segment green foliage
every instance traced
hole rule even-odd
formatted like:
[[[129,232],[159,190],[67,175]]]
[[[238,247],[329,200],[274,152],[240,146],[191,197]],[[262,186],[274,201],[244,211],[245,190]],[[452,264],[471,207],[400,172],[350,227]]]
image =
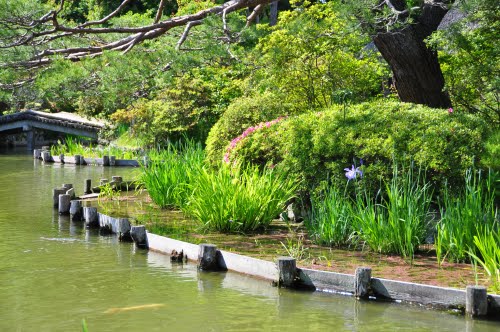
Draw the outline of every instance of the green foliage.
[[[333,186],[326,189],[323,195],[317,195],[312,201],[311,216],[307,218],[305,223],[309,233],[318,243],[334,246],[338,246],[349,245],[353,239],[354,225],[354,215],[350,198],[346,195],[346,191],[342,192]]]
[[[483,160],[483,164],[488,167],[497,171],[500,171],[500,130],[496,130],[488,138],[485,143],[485,152]]]
[[[486,272],[491,282],[491,287],[494,292],[500,292],[500,228],[492,229],[485,227],[484,231],[477,234],[474,238],[474,244],[477,249],[477,254],[473,252],[468,252],[474,262],[482,266]]]
[[[465,17],[446,29],[433,34],[431,44],[439,48],[439,59],[445,79],[446,88],[458,110],[473,113],[478,113],[497,127],[500,125],[500,106],[499,102],[500,92],[500,46],[498,42],[498,36],[500,28],[500,8],[497,0],[486,0],[482,1],[468,0],[459,2],[459,8],[467,13]]]
[[[360,237],[372,250],[383,253],[396,253],[407,259],[413,260],[414,253],[425,238],[429,214],[429,208],[432,194],[428,183],[425,183],[420,171],[416,172],[412,167],[403,168],[401,173],[396,162],[393,166],[393,178],[385,185],[385,189],[380,198],[381,202],[377,205],[377,198],[373,198],[367,193],[357,196],[355,212],[357,231]]]
[[[227,68],[215,66],[207,69],[194,69],[182,76],[173,79],[172,85],[158,92],[151,98],[140,98],[127,108],[119,110],[110,117],[115,121],[129,125],[134,136],[139,137],[150,146],[156,146],[180,139],[183,135],[187,135],[196,140],[201,141],[205,140],[211,127],[218,119],[222,111],[232,99],[238,97],[241,93],[238,87],[238,80],[234,77],[234,73],[228,72]]]
[[[101,158],[104,156],[114,156],[118,159],[135,159],[140,156],[137,151],[110,145],[106,147],[98,146],[94,146],[91,144],[85,144],[77,137],[67,136],[62,143],[60,140],[57,145],[51,146],[51,155],[58,155],[63,154],[67,156],[81,155],[81,156],[94,158],[98,157]]]
[[[278,25],[272,28],[270,34],[260,39],[253,56],[255,58],[260,69],[250,78],[253,86],[258,86],[258,90],[280,91],[284,96],[284,100],[300,107],[312,108],[329,106],[336,103],[335,94],[342,90],[350,90],[355,101],[365,100],[379,93],[382,79],[388,72],[373,52],[363,50],[369,39],[361,34],[353,32],[348,23],[349,18],[338,14],[335,2],[319,3],[289,12],[281,12]]]
[[[225,232],[247,232],[267,227],[283,210],[285,203],[292,198],[297,187],[297,181],[281,170],[268,168],[261,171],[256,167],[245,167],[238,165],[229,165],[223,164],[216,170],[208,168],[204,168],[198,173],[193,182],[193,192],[188,205],[183,209],[190,215],[197,219],[205,228]]]
[[[484,149],[484,139],[489,135],[489,129],[485,123],[476,117],[464,114],[450,114],[444,110],[432,109],[424,106],[393,102],[376,101],[375,102],[348,106],[346,120],[341,106],[332,107],[322,112],[310,113],[288,118],[270,128],[257,131],[238,144],[233,153],[232,159],[238,158],[246,162],[279,164],[302,179],[307,190],[317,187],[320,183],[329,179],[339,187],[343,187],[344,174],[342,170],[360,158],[364,160],[365,186],[377,190],[380,180],[391,178],[391,166],[395,156],[398,162],[413,160],[417,166],[427,170],[426,175],[428,180],[436,185],[447,180],[454,185],[461,182],[466,169],[472,166],[474,159],[479,161]]]
[[[264,121],[272,120],[280,116],[296,114],[300,111],[294,105],[283,102],[281,95],[270,93],[266,93],[255,96],[241,97],[233,101],[215,125],[211,128],[207,141],[207,157],[211,164],[218,164],[222,159],[230,140],[242,133],[247,128]]]
[[[457,262],[468,261],[470,254],[481,256],[475,243],[475,237],[481,236],[487,230],[498,230],[500,221],[497,208],[495,206],[495,191],[494,184],[495,178],[493,172],[489,172],[485,179],[481,171],[477,171],[468,170],[465,179],[465,189],[459,195],[453,196],[448,189],[444,191],[443,201],[441,205],[441,220],[437,226],[436,244],[435,242],[437,257],[439,262],[446,260]]]
[[[152,200],[159,206],[163,208],[181,208],[185,206],[191,194],[192,190],[190,186],[195,181],[196,173],[200,172],[203,165],[204,153],[200,145],[191,140],[187,140],[184,144],[178,143],[177,145],[171,144],[167,145],[166,149],[161,151],[151,152],[149,155],[151,162],[142,166],[141,180],[144,184]]]
[[[401,167],[394,163],[393,168],[393,175],[378,192],[375,197],[363,185],[364,179],[347,181],[346,190],[342,193],[332,185],[324,191],[324,195],[314,198],[311,216],[306,223],[308,230],[319,243],[337,246],[351,245],[356,246],[361,242],[375,252],[386,253],[394,253],[412,261],[415,252],[423,241],[425,237],[429,220],[429,207],[432,195],[429,184],[424,182],[423,174],[419,171],[414,170],[412,166]],[[355,197],[349,196],[347,188],[350,186],[354,187]]]

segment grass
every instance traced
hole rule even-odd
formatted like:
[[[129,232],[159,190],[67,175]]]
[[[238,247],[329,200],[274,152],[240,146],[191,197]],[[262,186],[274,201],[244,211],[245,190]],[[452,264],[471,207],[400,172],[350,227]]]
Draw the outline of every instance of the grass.
[[[171,144],[164,150],[150,153],[149,157],[151,161],[146,167],[142,167],[141,180],[144,184],[152,200],[161,208],[180,209],[198,221],[204,228],[225,232],[246,232],[266,227],[283,210],[285,202],[292,198],[297,187],[297,183],[283,172],[268,168],[261,171],[256,167],[243,167],[236,165],[221,165],[216,169],[204,164],[204,152],[200,144],[187,140],[183,143]]]
[[[338,246],[343,245],[352,245],[357,246],[360,241],[376,252],[383,253],[396,253],[411,261],[417,248],[423,241],[425,237],[429,215],[429,207],[432,195],[429,184],[423,182],[424,177],[420,171],[415,172],[412,166],[400,170],[396,162],[393,167],[393,177],[374,197],[365,190],[358,191],[354,201],[345,194],[341,194],[337,188],[328,189],[322,201],[313,200],[312,216],[307,225],[309,230],[320,243]]]

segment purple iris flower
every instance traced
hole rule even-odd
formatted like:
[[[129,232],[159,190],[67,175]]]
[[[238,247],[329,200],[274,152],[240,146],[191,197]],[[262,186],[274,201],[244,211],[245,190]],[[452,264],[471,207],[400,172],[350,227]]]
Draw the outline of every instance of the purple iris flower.
[[[356,166],[352,165],[352,168],[345,168],[344,170],[346,171],[345,175],[349,181],[357,178],[358,173],[361,179],[363,175],[363,172],[358,168],[360,167],[354,167]]]

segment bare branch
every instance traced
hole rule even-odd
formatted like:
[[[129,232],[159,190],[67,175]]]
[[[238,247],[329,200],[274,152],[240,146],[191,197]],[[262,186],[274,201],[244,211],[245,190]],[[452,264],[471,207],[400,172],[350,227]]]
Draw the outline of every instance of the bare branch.
[[[230,37],[230,32],[227,23],[226,17],[228,13],[234,9],[237,5],[237,3],[235,3],[225,8],[222,12],[223,30],[225,34],[229,37]]]
[[[34,81],[34,78],[31,78],[26,80],[10,84],[8,84],[0,83],[0,89],[3,90],[13,90],[15,89],[23,86]]]
[[[261,5],[256,6],[252,12],[247,18],[246,23],[246,24],[247,29],[250,25],[255,19],[262,11],[264,7],[264,6],[260,4]]]
[[[179,50],[182,45],[187,38],[188,35],[190,30],[193,26],[199,25],[203,24],[202,23],[201,19],[196,21],[192,21],[187,24],[184,30],[184,31],[176,45],[176,50]]]
[[[110,19],[117,15],[130,1],[131,0],[125,0],[116,8],[117,9],[105,17],[100,20],[94,21],[90,21],[78,26],[77,28],[84,28],[91,25],[95,25],[102,24],[106,22]]]
[[[158,23],[160,20],[162,16],[165,3],[165,0],[161,0],[159,5],[158,8],[155,18],[154,23]]]

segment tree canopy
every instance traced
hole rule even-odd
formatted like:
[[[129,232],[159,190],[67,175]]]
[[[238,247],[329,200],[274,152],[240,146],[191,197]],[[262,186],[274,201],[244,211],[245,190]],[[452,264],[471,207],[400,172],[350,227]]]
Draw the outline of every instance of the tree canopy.
[[[364,100],[377,92],[387,94],[393,85],[400,100],[446,108],[457,102],[473,112],[482,112],[498,124],[498,48],[494,41],[498,26],[499,5],[493,0],[465,0],[461,1],[431,0],[290,1],[283,4],[278,25],[271,27],[255,23],[265,12],[268,17],[273,15],[266,6],[275,2],[271,0],[194,1],[144,0],[137,1],[61,0],[16,1],[0,0],[0,77],[1,99],[15,109],[25,107],[25,102],[40,101],[47,107],[57,110],[81,110],[93,113],[113,113],[118,109],[124,109],[142,98],[151,100],[163,94],[177,77],[196,69],[197,73],[207,73],[207,68],[232,68],[229,75],[258,89],[275,90],[289,97],[294,95],[309,107],[318,107],[341,101],[340,95],[350,95]],[[474,13],[441,34],[435,33],[446,14],[453,6],[467,13]],[[370,38],[392,71],[392,81],[383,83],[384,67],[370,52]],[[470,61],[458,61],[468,55],[485,65],[472,68]],[[460,84],[470,68],[475,71],[466,84]],[[473,33],[468,22],[473,22]]]

